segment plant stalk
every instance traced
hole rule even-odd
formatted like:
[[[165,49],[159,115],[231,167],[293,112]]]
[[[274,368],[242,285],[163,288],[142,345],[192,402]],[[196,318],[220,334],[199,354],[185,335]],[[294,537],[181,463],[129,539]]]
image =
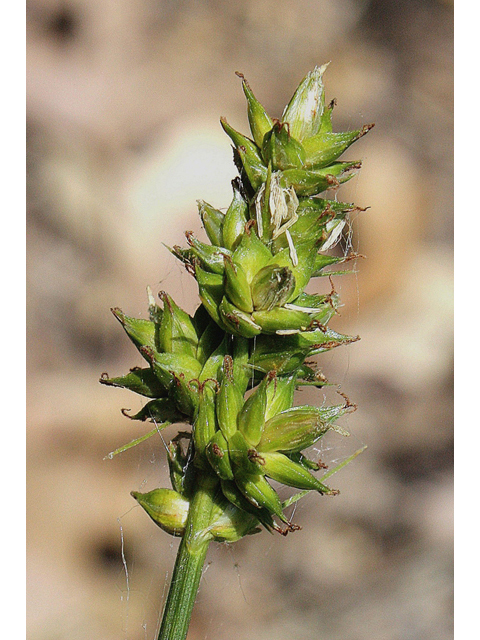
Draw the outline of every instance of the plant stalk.
[[[197,476],[197,489],[191,501],[185,532],[181,541],[178,551],[161,624],[158,640],[185,640],[197,594],[208,547],[212,537],[208,532],[214,497],[218,487],[218,479],[200,472]]]

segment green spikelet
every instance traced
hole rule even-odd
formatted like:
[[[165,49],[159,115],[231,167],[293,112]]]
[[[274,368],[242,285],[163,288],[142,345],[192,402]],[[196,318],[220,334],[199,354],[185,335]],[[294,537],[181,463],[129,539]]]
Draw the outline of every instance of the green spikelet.
[[[190,504],[188,500],[175,491],[170,489],[163,489],[159,488],[147,493],[143,493],[132,491],[131,494],[143,508],[155,523],[168,533],[174,536],[182,536],[185,529]]]

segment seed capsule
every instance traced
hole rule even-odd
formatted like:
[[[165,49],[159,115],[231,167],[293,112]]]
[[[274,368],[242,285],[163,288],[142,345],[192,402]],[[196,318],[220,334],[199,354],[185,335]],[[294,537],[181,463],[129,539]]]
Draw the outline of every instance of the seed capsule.
[[[211,291],[208,287],[199,284],[199,296],[202,303],[205,308],[211,317],[222,330],[224,330],[225,326],[221,318],[219,313],[218,306],[220,301],[216,299],[215,295]],[[222,280],[222,288],[223,286],[223,278]]]
[[[267,405],[267,391],[276,377],[273,372],[266,376],[245,402],[238,416],[238,429],[243,435],[248,444],[255,447],[260,440],[265,421],[265,416]]]
[[[109,378],[107,374],[103,374],[99,381],[101,384],[128,389],[141,395],[151,398],[158,398],[164,395],[166,391],[150,368],[133,367],[127,375],[113,378]]]
[[[248,282],[251,283],[256,274],[271,261],[272,255],[270,251],[259,238],[254,229],[249,229],[243,236],[238,246],[232,256],[233,263],[241,266],[245,273]]]
[[[265,422],[275,415],[291,407],[293,402],[294,394],[296,388],[297,372],[288,375],[278,376],[273,379],[271,384],[266,387],[266,399]]]
[[[223,241],[222,228],[225,216],[222,212],[214,208],[209,204],[202,200],[198,200],[197,202],[199,213],[207,235],[212,244],[218,246],[223,246]]]
[[[234,476],[230,460],[229,453],[228,444],[226,439],[221,431],[217,431],[211,438],[206,447],[205,451],[207,459],[215,472],[221,479],[228,480],[233,480]]]
[[[208,317],[208,323],[203,332],[201,333],[197,347],[196,357],[199,362],[204,365],[208,359],[218,347],[225,337],[223,333],[215,322]],[[204,309],[203,304],[200,308]]]
[[[239,182],[234,180],[232,183],[234,192],[233,199],[225,215],[222,228],[223,245],[228,249],[233,251],[240,241],[245,231],[245,226],[247,222],[248,210],[248,205],[241,194]]]
[[[336,99],[334,99],[326,106],[324,106],[323,113],[321,117],[321,121],[320,125],[319,132],[326,133],[331,133],[333,129],[332,126],[332,116],[333,110],[337,103]]]
[[[316,170],[298,169],[287,169],[282,174],[282,178],[285,186],[294,188],[298,196],[312,196],[332,188],[338,187],[338,185],[348,181],[353,177],[361,166],[361,162],[336,162],[324,168]]]
[[[297,220],[289,229],[291,236],[293,242],[296,246],[303,243],[310,243],[310,246],[316,246],[321,239],[323,241],[327,226],[332,220],[344,220],[346,216],[347,212],[352,210],[347,208],[342,209],[337,206],[330,208],[328,204],[323,207],[302,207],[303,200],[313,201],[315,198],[306,198],[301,200],[297,212]],[[285,238],[281,236],[275,240],[274,250],[277,251],[288,246]],[[327,199],[322,202],[328,203]],[[348,205],[343,206],[348,208]]]
[[[254,506],[244,495],[237,486],[235,482],[226,480],[221,480],[221,484],[222,492],[229,502],[231,503],[242,512],[254,515],[268,531],[280,529],[275,524],[270,513],[267,509]]]
[[[331,256],[323,254],[318,254],[315,259],[315,263],[312,275],[312,277],[316,277],[328,275],[328,272],[322,273],[325,268],[334,264],[338,264],[346,261],[345,256]]]
[[[111,311],[117,319],[122,325],[128,336],[138,349],[145,346],[156,349],[156,343],[155,339],[156,331],[156,324],[150,320],[140,319],[133,318],[124,314],[120,308],[112,308]]]
[[[224,281],[223,274],[213,273],[202,269],[198,262],[195,266],[195,277],[201,291],[206,291],[215,300],[220,301],[223,296],[224,290]]]
[[[187,232],[186,235],[188,241],[191,246],[191,250],[195,257],[197,257],[204,269],[213,273],[223,275],[224,271],[224,259],[225,255],[230,255],[230,252],[226,248],[222,247],[221,249],[201,242],[195,238],[191,232]]]
[[[334,293],[324,296],[318,296],[303,293],[291,303],[286,304],[285,307],[292,310],[296,310],[309,313],[314,325],[326,325],[334,314],[336,313],[339,301],[338,296]],[[301,338],[297,341],[301,344]]]
[[[259,526],[260,522],[255,516],[237,508],[230,502],[224,500],[213,506],[212,513],[212,519],[208,529],[209,533],[214,536],[214,539],[220,542],[227,542],[232,543],[237,541],[244,536],[260,532]]]
[[[227,328],[229,332],[237,336],[242,336],[248,338],[252,338],[261,333],[262,327],[256,323],[251,315],[244,312],[234,305],[224,296],[218,308],[219,316],[223,326]]]
[[[282,506],[279,496],[262,474],[246,474],[240,471],[235,475],[235,482],[240,490],[251,504],[258,508],[264,508],[284,522],[289,522],[283,513]]]
[[[236,149],[236,153],[247,178],[254,192],[258,190],[267,179],[267,169],[257,150],[254,150],[250,147],[241,146]]]
[[[254,311],[252,314],[253,321],[261,327],[263,332],[272,334],[278,331],[289,331],[304,330],[310,325],[311,321],[309,314],[294,310],[287,309],[284,307],[276,307],[268,311]]]
[[[158,350],[171,353],[188,355],[195,359],[196,355],[198,342],[198,337],[191,317],[177,305],[167,293],[162,291],[159,295],[164,304],[162,321],[158,330]]]
[[[228,440],[228,445],[229,455],[233,465],[235,477],[240,469],[243,472],[256,474],[258,471],[257,466],[254,461],[257,455],[255,449],[248,443],[243,435],[240,431],[236,431]]]
[[[248,110],[248,118],[252,135],[257,146],[261,148],[265,134],[273,127],[273,122],[263,107],[254,95],[246,79],[240,74],[236,74],[242,78],[242,85],[247,100]]]
[[[123,414],[130,419],[144,421],[148,420],[155,423],[159,428],[159,430],[173,423],[182,421],[186,418],[178,409],[172,398],[163,397],[149,401],[139,412],[133,415],[129,415],[126,410],[122,410]]]
[[[223,370],[223,376],[220,388],[216,400],[216,408],[218,423],[220,429],[227,441],[228,441],[237,430],[237,416],[243,404],[243,397],[235,383],[233,373],[233,361],[231,357],[227,355],[224,359]]]
[[[224,292],[224,280],[223,275],[213,273],[206,271],[197,264],[195,266],[195,277],[197,281],[199,289],[199,296],[205,309],[213,320],[218,325],[223,329],[223,325],[218,312],[218,306],[222,299]]]
[[[262,147],[262,152],[263,158],[266,164],[271,163],[273,170],[298,169],[302,167],[305,161],[306,155],[305,150],[300,142],[293,137],[290,133],[288,124],[283,124],[279,122],[275,122],[274,126],[264,137]]]
[[[192,493],[194,476],[193,471],[193,455],[192,440],[188,439],[188,447],[185,453],[182,446],[182,441],[185,437],[177,436],[168,444],[167,451],[167,457],[169,468],[169,473],[173,488],[184,497],[188,499]]]
[[[323,484],[301,465],[295,462],[282,453],[276,452],[261,453],[262,461],[262,470],[265,475],[273,480],[289,486],[304,490],[314,490],[324,494],[332,494],[332,489]]]
[[[208,380],[213,381],[217,380],[221,366],[223,362],[224,358],[228,351],[229,340],[227,335],[225,334],[222,341],[212,354],[210,355],[202,369],[198,379],[201,384]]]
[[[297,264],[293,264],[290,247],[283,249],[277,253],[273,257],[269,263],[282,267],[286,267],[291,270],[294,278],[294,287],[292,287],[288,297],[285,301],[290,302],[299,296],[310,280],[312,271],[315,267],[315,262],[318,249],[317,248],[314,241],[310,240],[296,244],[295,249],[297,260]]]
[[[267,169],[266,165],[263,161],[258,148],[254,142],[231,127],[228,123],[225,118],[221,118],[221,124],[226,133],[232,140],[248,178],[254,190],[257,190],[265,180]]]
[[[300,465],[305,469],[310,470],[317,471],[322,468],[326,468],[326,466],[319,462],[315,462],[307,458],[306,456],[299,452],[294,453],[289,453],[288,457],[295,462]]]
[[[272,335],[263,334],[257,338],[256,347],[250,358],[250,364],[254,372],[260,371],[262,376],[270,371],[275,371],[278,375],[283,374],[291,373],[297,370],[302,364],[308,352],[308,348],[300,348],[296,345],[283,344],[286,338],[282,338],[282,344],[272,343]]]
[[[174,375],[174,381],[170,389],[170,397],[174,400],[177,407],[182,413],[191,418],[195,415],[199,404],[199,395],[197,389],[197,382],[198,378],[194,378],[186,377],[184,373],[179,375],[172,374]]]
[[[232,338],[233,374],[236,385],[243,397],[247,389],[251,375],[251,370],[249,366],[250,350],[250,342],[246,337],[234,336]]]
[[[225,257],[225,291],[228,296],[230,301],[242,311],[250,314],[253,310],[252,296],[250,286],[245,273],[241,266],[233,263],[232,259]]]
[[[185,530],[186,523],[189,509],[189,501],[174,490],[159,488],[146,493],[132,491],[131,494],[143,508],[155,523],[168,533],[174,536],[182,536]]]
[[[192,429],[193,439],[195,447],[195,465],[204,468],[208,468],[205,450],[209,442],[217,430],[217,422],[215,408],[215,388],[212,382],[206,381],[200,388],[198,392],[199,400]]]
[[[327,327],[323,327],[300,333],[296,337],[296,341],[299,347],[308,349],[310,356],[316,355],[323,352],[344,344],[349,344],[360,340],[359,336],[350,336],[338,333]]]
[[[297,226],[302,224],[300,220],[310,220],[321,219],[321,217],[327,218],[354,211],[356,206],[354,204],[316,197],[305,197],[300,200],[298,207],[299,219]]]
[[[289,298],[295,288],[295,278],[291,270],[285,266],[282,267],[276,264],[272,264],[266,266],[257,273],[252,282],[251,287],[251,296],[255,310],[270,310],[276,306],[282,306]]]
[[[183,377],[188,381],[193,379],[197,379],[202,367],[196,358],[183,354],[161,353],[156,352],[152,349],[143,346],[140,351],[145,358],[149,361],[155,374],[162,385],[166,388],[171,388],[177,379]]]
[[[258,148],[254,142],[251,139],[232,128],[223,116],[220,120],[221,125],[236,147],[243,147],[251,153],[257,154],[260,161],[261,159],[258,152]]]
[[[308,406],[292,407],[270,418],[265,424],[261,439],[257,447],[259,454],[275,451],[279,451],[285,453],[302,451],[312,445],[326,433],[329,429],[333,428],[333,422],[346,412],[345,405],[332,407],[320,408]]]
[[[305,168],[314,169],[319,169],[327,166],[338,159],[348,147],[366,134],[374,125],[370,124],[365,126],[360,130],[339,133],[325,132],[322,131],[317,135],[307,139],[303,142],[305,153]]]
[[[282,117],[282,121],[290,123],[290,132],[293,137],[301,142],[305,139],[317,134],[320,129],[324,105],[324,97],[323,74],[328,65],[328,63],[319,68],[317,67],[312,71],[307,74],[298,87],[284,111]]]

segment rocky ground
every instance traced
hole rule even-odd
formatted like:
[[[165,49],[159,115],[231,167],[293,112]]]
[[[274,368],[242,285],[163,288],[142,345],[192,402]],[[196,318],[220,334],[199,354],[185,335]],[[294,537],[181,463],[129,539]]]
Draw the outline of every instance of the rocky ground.
[[[345,304],[334,328],[363,337],[360,341],[317,360],[326,375],[359,406],[343,423],[353,436],[324,441],[321,455],[332,464],[366,443],[368,449],[331,481],[342,493],[334,499],[311,496],[298,506],[294,519],[304,528],[285,539],[264,533],[228,546],[211,547],[189,637],[193,640],[269,639],[286,640],[448,640],[452,639],[453,487],[452,207],[453,2],[435,0],[248,0],[236,4],[210,0],[31,0],[27,1],[28,232],[28,640],[152,640],[178,542],[160,531],[134,504],[129,490],[167,485],[163,442],[154,439],[110,461],[102,460],[108,452],[145,432],[145,425],[124,419],[119,408],[139,409],[139,398],[98,385],[100,373],[120,374],[141,362],[108,309],[115,305],[132,315],[146,315],[145,286],[167,290],[191,312],[196,307],[196,287],[162,244],[183,244],[183,230],[201,231],[195,204],[201,198],[220,208],[230,203],[230,181],[235,175],[229,142],[217,121],[222,114],[239,130],[247,127],[243,94],[235,71],[242,71],[268,110],[278,116],[301,78],[314,66],[332,60],[326,75],[327,98],[338,98],[334,121],[338,130],[375,122],[377,127],[350,152],[365,163],[360,175],[341,189],[341,198],[370,208],[353,221],[351,243],[363,255],[358,274],[334,280]],[[323,402],[323,393],[299,395],[299,402]]]

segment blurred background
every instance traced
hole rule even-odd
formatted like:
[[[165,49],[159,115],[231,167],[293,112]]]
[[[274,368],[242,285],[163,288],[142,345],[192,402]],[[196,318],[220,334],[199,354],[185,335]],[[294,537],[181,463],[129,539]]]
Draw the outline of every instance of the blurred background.
[[[453,2],[434,0],[252,0],[233,3],[210,0],[27,0],[27,116],[28,474],[28,640],[153,640],[179,542],[162,533],[134,503],[128,492],[168,485],[162,441],[155,437],[110,461],[102,459],[113,449],[147,432],[150,426],[123,418],[120,408],[140,409],[141,397],[97,384],[102,371],[118,376],[142,361],[108,309],[118,305],[129,315],[147,317],[146,286],[166,290],[191,313],[198,306],[194,282],[163,246],[183,243],[185,229],[202,236],[195,200],[204,199],[219,209],[228,206],[235,172],[229,140],[218,123],[223,114],[235,128],[247,132],[246,105],[236,71],[242,72],[271,115],[278,117],[300,80],[312,67],[331,61],[325,77],[327,101],[335,97],[334,129],[352,129],[374,121],[377,127],[345,154],[348,159],[364,161],[360,175],[339,190],[339,198],[369,208],[352,222],[350,244],[363,255],[356,274],[333,280],[345,304],[332,328],[361,337],[361,341],[317,358],[323,373],[359,406],[342,424],[353,434],[349,439],[331,438],[322,443],[323,459],[333,465],[366,443],[368,449],[330,481],[342,494],[333,500],[312,495],[298,505],[294,519],[304,529],[284,539],[264,532],[230,546],[212,545],[188,639],[446,640],[452,638],[453,438],[452,379],[453,259]],[[298,402],[323,402],[323,392],[302,392]]]

